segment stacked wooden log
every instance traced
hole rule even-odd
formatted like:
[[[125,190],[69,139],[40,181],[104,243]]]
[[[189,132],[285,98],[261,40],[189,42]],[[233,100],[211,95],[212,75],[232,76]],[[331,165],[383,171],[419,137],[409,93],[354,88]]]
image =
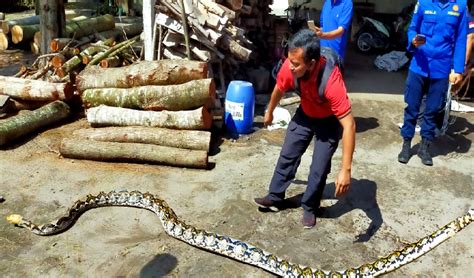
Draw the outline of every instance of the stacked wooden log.
[[[77,131],[73,137],[64,139],[59,152],[64,156],[81,159],[144,162],[196,168],[207,168],[210,134],[209,130],[212,123],[210,109],[215,98],[215,87],[212,79],[208,77],[208,66],[205,62],[177,60],[162,60],[160,61],[143,61],[125,67],[104,69],[97,66],[86,67],[76,78],[76,86],[81,96],[91,128]]]

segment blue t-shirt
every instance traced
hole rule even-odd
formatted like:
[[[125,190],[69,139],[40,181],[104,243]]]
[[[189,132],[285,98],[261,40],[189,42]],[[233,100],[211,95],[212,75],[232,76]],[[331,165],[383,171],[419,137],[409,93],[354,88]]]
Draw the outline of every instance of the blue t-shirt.
[[[419,0],[415,8],[412,20],[408,30],[408,50],[414,53],[409,69],[414,72],[423,76],[433,78],[447,78],[452,67],[456,73],[464,73],[467,34],[468,24],[468,16],[466,0]],[[417,34],[423,34],[426,38],[426,43],[418,48],[412,45],[412,41]]]
[[[352,1],[348,0],[326,0],[323,6],[320,18],[320,22],[323,32],[329,32],[337,29],[340,27],[344,28],[344,34],[338,38],[332,39],[321,39],[321,47],[325,46],[334,49],[340,56],[343,60],[346,50],[346,46],[348,38],[348,31],[351,25],[352,13],[353,9],[353,5]]]

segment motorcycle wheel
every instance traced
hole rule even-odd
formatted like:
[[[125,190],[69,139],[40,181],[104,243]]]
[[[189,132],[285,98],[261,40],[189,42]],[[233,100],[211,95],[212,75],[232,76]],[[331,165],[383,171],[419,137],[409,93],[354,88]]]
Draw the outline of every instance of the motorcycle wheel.
[[[372,34],[365,32],[359,35],[356,40],[357,48],[360,52],[367,53],[371,51],[372,49],[372,47],[371,42],[373,41],[373,37]]]

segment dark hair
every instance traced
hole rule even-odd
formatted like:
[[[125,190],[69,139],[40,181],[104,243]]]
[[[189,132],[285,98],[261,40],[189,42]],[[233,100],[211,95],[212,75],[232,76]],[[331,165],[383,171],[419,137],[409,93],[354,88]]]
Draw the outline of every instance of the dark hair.
[[[311,30],[306,28],[300,30],[291,37],[288,44],[288,50],[290,51],[297,48],[302,48],[304,52],[304,58],[305,62],[309,62],[313,59],[318,61],[320,57],[320,42],[319,37]]]

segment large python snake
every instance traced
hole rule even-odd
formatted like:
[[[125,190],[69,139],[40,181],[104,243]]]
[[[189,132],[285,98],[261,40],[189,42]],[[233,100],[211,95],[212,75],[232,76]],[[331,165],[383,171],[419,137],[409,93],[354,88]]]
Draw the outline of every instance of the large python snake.
[[[7,220],[11,223],[28,229],[35,234],[44,236],[57,234],[63,232],[71,227],[83,212],[93,208],[109,206],[123,206],[140,208],[149,210],[158,215],[166,233],[193,246],[225,256],[229,257],[241,262],[256,266],[280,276],[291,277],[372,277],[387,273],[411,262],[426,253],[464,228],[474,220],[474,209],[470,209],[468,213],[454,220],[433,233],[418,240],[371,263],[341,271],[328,271],[317,268],[312,268],[289,262],[248,243],[226,236],[199,229],[187,224],[180,220],[166,202],[149,193],[143,193],[136,191],[113,191],[109,193],[100,192],[97,196],[90,195],[84,200],[79,200],[69,209],[68,214],[62,217],[53,223],[38,226],[16,214],[8,216]]]

